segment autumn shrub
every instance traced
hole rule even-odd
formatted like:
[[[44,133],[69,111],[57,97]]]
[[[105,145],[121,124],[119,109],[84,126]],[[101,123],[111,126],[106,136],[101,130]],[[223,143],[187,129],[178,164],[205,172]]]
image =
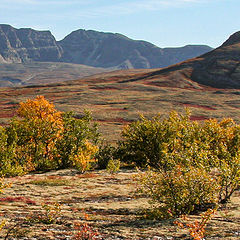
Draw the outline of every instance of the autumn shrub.
[[[98,168],[101,169],[106,169],[110,160],[114,160],[116,157],[116,153],[117,149],[113,146],[107,143],[102,143],[100,146],[98,151],[95,156],[98,164]]]
[[[17,111],[17,116],[12,119],[8,127],[0,127],[0,146],[1,150],[0,155],[0,174],[7,176],[21,175],[33,171],[44,171],[54,169],[73,167],[79,168],[82,173],[92,165],[97,147],[96,145],[98,141],[99,137],[97,126],[92,120],[90,113],[85,111],[80,119],[73,118],[73,113],[63,113],[56,110],[53,104],[48,102],[42,95],[35,98],[35,99],[20,103],[20,107]]]
[[[136,176],[138,184],[138,192],[142,193],[150,198],[150,203],[153,209],[155,209],[158,213],[158,217],[161,218],[175,217],[184,214],[188,214],[194,211],[204,209],[209,206],[215,205],[217,202],[218,184],[205,170],[193,167],[188,168],[184,168],[180,166],[177,166],[169,171],[159,170],[151,170],[151,169]]]
[[[204,238],[206,230],[206,227],[208,223],[216,212],[217,209],[216,208],[214,209],[209,209],[205,212],[201,214],[201,219],[200,221],[196,220],[197,221],[185,223],[187,219],[189,222],[189,220],[186,216],[182,216],[182,221],[174,221],[174,225],[175,224],[180,228],[189,230],[188,231],[190,236],[195,240],[202,240],[206,239]]]
[[[98,238],[99,234],[98,231],[97,231],[90,226],[87,222],[78,222],[74,223],[74,230],[76,231],[74,235],[71,239],[76,240],[92,240],[103,239],[99,237]]]
[[[219,186],[219,203],[226,203],[239,186],[240,180],[240,125],[238,125],[231,119],[223,119],[220,123],[216,119],[212,119],[204,122],[202,126],[202,133],[203,137],[208,139],[209,148],[212,157],[208,159],[206,165],[210,170],[214,171],[214,175],[218,178]]]
[[[121,160],[133,161],[137,166],[142,167],[150,166],[154,173],[154,177],[149,176],[149,186],[142,181],[143,190],[155,202],[158,198],[161,203],[163,197],[165,202],[164,204],[173,210],[174,214],[178,215],[182,211],[191,212],[190,210],[209,202],[204,200],[211,199],[215,202],[214,197],[218,196],[218,203],[226,203],[230,198],[234,191],[238,188],[240,179],[240,150],[239,146],[240,140],[240,126],[235,123],[232,119],[224,119],[219,122],[215,119],[206,120],[202,123],[190,120],[190,114],[187,110],[186,114],[182,115],[172,111],[167,118],[163,119],[159,116],[149,119],[143,117],[138,121],[127,126],[122,133],[123,140],[119,143],[119,147],[123,152]],[[168,195],[162,190],[169,188],[171,184],[179,184],[178,191],[178,195],[184,199],[186,189],[191,188],[191,193],[193,199],[189,196],[185,198],[190,200],[177,203],[181,210],[172,208],[172,203],[176,203],[177,199],[175,199],[177,193]],[[213,181],[210,189],[203,187],[201,192],[202,200],[198,198],[199,203],[192,201],[197,196],[193,195],[198,192],[200,183],[207,183],[212,179]],[[180,182],[176,182],[175,175],[171,174],[176,172],[177,165],[181,167],[179,178]],[[188,176],[189,171],[192,175],[200,179],[192,179]],[[193,181],[199,185],[191,185]],[[170,185],[165,180],[169,179]],[[202,176],[198,175],[202,171]],[[164,194],[169,197],[165,198]]]
[[[50,103],[42,96],[38,96],[33,100],[28,100],[25,102],[20,103],[20,106],[18,110],[18,116],[12,120],[8,129],[9,137],[8,139],[9,145],[15,144],[17,154],[15,156],[16,161],[28,171],[37,170],[47,170],[56,168],[56,162],[54,161],[54,157],[56,153],[56,143],[57,139],[61,137],[61,134],[63,130],[63,122],[61,117],[61,113],[55,109],[54,105]]]
[[[96,160],[94,157],[98,149],[97,146],[94,145],[87,141],[86,141],[84,145],[80,148],[79,149],[77,153],[70,158],[71,162],[71,165],[82,173],[83,173],[88,170],[89,170],[97,164]]]
[[[84,158],[92,159],[92,155],[94,154],[96,149],[95,147],[99,140],[99,136],[98,128],[96,124],[92,122],[92,118],[89,112],[85,111],[83,116],[79,119],[74,118],[72,112],[65,113],[62,115],[63,121],[63,130],[61,138],[57,139],[56,144],[57,151],[56,160],[58,163],[58,168],[65,168],[72,167],[76,166],[81,168],[81,161],[84,162]],[[90,155],[89,150],[91,153]]]

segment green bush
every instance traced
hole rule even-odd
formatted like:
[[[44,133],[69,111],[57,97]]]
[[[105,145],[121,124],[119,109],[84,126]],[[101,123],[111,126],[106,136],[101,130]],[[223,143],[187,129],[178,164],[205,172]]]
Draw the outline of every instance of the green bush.
[[[196,158],[199,149],[198,142],[198,137],[197,133],[199,129],[199,125],[195,122],[189,121],[190,114],[180,115],[175,112],[171,112],[168,118],[162,120],[159,115],[150,120],[146,119],[142,115],[140,120],[131,124],[124,129],[122,133],[123,140],[119,144],[120,149],[123,149],[122,160],[130,159],[135,162],[136,165],[140,167],[150,166],[159,169],[163,168],[167,170],[176,165],[176,159],[171,160],[171,155],[187,152],[186,150],[194,151]],[[186,162],[183,164],[188,164],[186,159],[182,158],[178,160]]]
[[[187,111],[185,115],[178,114],[175,112],[171,112],[168,118],[161,119],[159,115],[150,120],[143,117],[138,121],[131,124],[124,129],[122,133],[123,140],[119,144],[119,148],[122,152],[121,160],[133,161],[137,166],[142,167],[151,166],[155,171],[157,170],[162,174],[172,172],[178,165],[183,169],[189,170],[194,168],[197,171],[202,170],[215,179],[218,185],[218,199],[219,203],[226,203],[230,198],[234,191],[238,188],[240,179],[240,126],[235,123],[232,119],[223,119],[220,123],[215,119],[206,120],[202,123],[190,120],[190,113]]]
[[[100,134],[99,134],[97,126],[95,123],[92,123],[92,118],[89,112],[85,111],[85,113],[82,118],[78,119],[74,118],[73,113],[71,112],[65,113],[62,115],[63,119],[63,131],[60,138],[56,141],[56,153],[57,151],[56,160],[58,163],[58,168],[64,168],[73,167],[74,163],[73,159],[75,159],[83,149],[85,149],[86,142],[90,142],[94,144],[98,144]]]
[[[96,157],[95,155],[98,164],[98,168],[101,169],[106,169],[108,165],[109,161],[115,159],[116,152],[116,148],[113,146],[109,144],[106,144],[102,143],[99,148],[98,153],[97,151]]]
[[[108,172],[112,174],[118,172],[120,169],[120,160],[116,159],[110,159],[106,168]]]
[[[202,210],[217,203],[218,187],[217,181],[213,178],[203,169],[191,167],[187,169],[176,165],[171,171],[155,170],[149,170],[144,173],[140,173],[137,177],[138,187],[138,191],[151,198],[150,203],[155,212],[157,212],[157,217],[162,218],[175,217],[184,214],[188,214],[196,210]]]
[[[16,155],[15,148],[14,144],[9,145],[8,142],[8,133],[5,128],[1,127],[0,128],[0,176],[5,176],[5,177],[21,175],[25,173],[24,169],[18,161],[16,161],[15,157]]]

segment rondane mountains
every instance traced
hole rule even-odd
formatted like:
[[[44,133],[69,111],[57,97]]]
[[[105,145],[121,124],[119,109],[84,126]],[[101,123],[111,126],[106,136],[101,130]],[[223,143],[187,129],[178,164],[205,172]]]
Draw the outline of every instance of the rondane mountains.
[[[127,124],[138,119],[139,113],[143,113],[146,117],[151,117],[156,113],[166,114],[170,109],[175,109],[181,111],[186,107],[191,107],[193,114],[193,119],[198,120],[202,120],[212,118],[222,119],[226,114],[230,117],[239,122],[240,118],[239,114],[240,104],[239,97],[240,91],[235,89],[240,89],[240,31],[234,34],[218,48],[202,55],[165,68],[153,69],[125,69],[108,72],[100,73],[90,76],[71,81],[64,81],[64,76],[69,80],[68,71],[72,72],[73,67],[81,66],[84,70],[84,65],[65,63],[50,63],[50,68],[47,62],[35,62],[23,64],[2,64],[1,67],[7,73],[9,66],[18,66],[18,69],[11,69],[17,71],[19,78],[23,76],[25,71],[22,66],[26,66],[33,68],[32,73],[28,73],[29,83],[16,85],[13,81],[12,86],[19,86],[40,83],[38,86],[30,86],[14,88],[0,88],[0,104],[1,112],[0,121],[4,123],[13,116],[16,107],[18,103],[37,95],[43,95],[48,99],[54,102],[59,109],[65,111],[70,110],[75,112],[77,116],[81,117],[82,109],[89,109],[93,114],[94,119],[101,123],[102,132],[111,139],[115,139],[119,135],[120,129],[123,124]],[[62,73],[63,77],[57,82],[56,75],[56,71]],[[56,80],[54,84],[43,84],[49,82],[52,78],[52,73]],[[64,70],[58,71],[57,69],[62,67],[57,64],[65,64]],[[45,73],[40,73],[41,69],[45,69]],[[34,78],[34,72],[39,71]]]
[[[123,35],[115,33],[106,33],[90,30],[86,31],[81,29],[73,32],[60,41],[56,41],[50,31],[38,31],[28,28],[17,29],[9,25],[0,24],[0,63],[27,63],[35,61],[38,62],[61,62],[88,65],[93,67],[121,69],[138,68],[160,68],[168,66],[202,54],[213,50],[209,46],[201,45],[188,45],[184,47],[176,48],[160,48],[148,42],[133,40]]]
[[[137,68],[142,70],[131,70],[119,71],[119,79],[123,81],[144,81],[151,85],[187,88],[201,88],[202,85],[217,88],[240,88],[240,32],[235,33],[219,47],[213,50],[209,47],[205,46],[186,46],[182,48],[169,48],[161,49],[150,43],[142,41],[136,41],[119,34],[96,32],[97,31],[76,30],[60,41],[56,41],[53,35],[48,31],[38,31],[30,29],[16,29],[8,25],[0,25],[0,55],[2,64],[0,70],[0,86],[16,86],[49,83],[77,79],[94,74],[120,69],[126,69]],[[116,77],[118,73],[117,71],[113,73],[109,73],[109,78]],[[107,80],[108,73],[104,73],[104,78]],[[103,78],[96,75],[95,78]],[[191,59],[185,60],[191,57],[196,57]]]
[[[212,51],[202,55],[196,58],[191,59],[181,63],[158,70],[154,70],[146,74],[145,74],[144,78],[152,81],[152,85],[153,84],[160,86],[165,86],[167,82],[169,86],[176,87],[180,87],[201,88],[201,85],[216,88],[230,88],[228,89],[240,88],[240,32],[237,32],[230,36],[228,40],[224,42],[221,46]]]

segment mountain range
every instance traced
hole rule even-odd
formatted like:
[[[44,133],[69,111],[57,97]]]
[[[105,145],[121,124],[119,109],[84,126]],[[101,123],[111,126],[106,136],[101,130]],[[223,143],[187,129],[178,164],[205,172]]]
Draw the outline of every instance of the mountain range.
[[[32,69],[27,77],[30,82],[26,82],[27,85],[37,83],[41,83],[40,85],[9,88],[0,88],[0,124],[6,124],[9,119],[15,114],[18,103],[34,97],[37,95],[42,95],[56,104],[57,108],[61,111],[74,111],[77,117],[81,117],[84,109],[89,109],[92,113],[95,120],[101,124],[101,131],[105,137],[112,141],[117,139],[121,130],[122,126],[138,119],[139,113],[143,113],[147,117],[152,117],[157,113],[166,114],[171,110],[184,111],[184,107],[189,107],[192,112],[192,120],[202,120],[212,118],[221,119],[226,116],[234,119],[235,121],[240,122],[240,114],[239,116],[240,102],[239,98],[240,92],[240,32],[237,32],[232,35],[219,47],[198,57],[187,60],[168,67],[156,69],[125,69],[108,72],[100,73],[95,72],[95,75],[90,76],[71,81],[63,81],[65,77],[70,78],[69,72],[73,72],[72,65],[76,66],[84,66],[78,64],[62,63],[45,63],[37,62],[22,64],[18,65],[17,72],[15,67],[18,64],[0,64],[1,68],[6,74],[11,65],[15,70],[16,78],[13,80],[17,82],[17,75],[21,76],[25,70],[21,66]],[[50,84],[45,84],[51,80],[53,74],[56,74],[57,69],[59,69],[60,83],[54,75],[54,83]],[[37,68],[38,74],[31,79],[34,72],[36,73]],[[61,64],[64,64],[64,71],[61,70]],[[46,73],[41,73],[44,68]],[[77,71],[74,77],[77,78]]]
[[[148,82],[159,86],[183,87],[196,88],[203,88],[200,86],[206,86],[214,88],[232,88],[240,89],[240,31],[233,34],[219,47],[214,50],[195,58],[190,59],[180,63],[161,69],[154,70],[146,73],[141,76],[134,79],[133,81],[137,81],[143,79]]]
[[[141,68],[145,69],[152,68],[162,68],[203,54],[212,50],[211,47],[203,45],[189,45],[178,48],[160,48],[146,41],[133,40],[123,35],[116,33],[107,33],[80,29],[69,34],[62,41],[57,41],[50,31],[38,31],[28,28],[23,28],[17,29],[9,25],[4,24],[0,24],[0,63],[18,63],[41,62],[61,62],[88,65],[93,67],[119,69]]]

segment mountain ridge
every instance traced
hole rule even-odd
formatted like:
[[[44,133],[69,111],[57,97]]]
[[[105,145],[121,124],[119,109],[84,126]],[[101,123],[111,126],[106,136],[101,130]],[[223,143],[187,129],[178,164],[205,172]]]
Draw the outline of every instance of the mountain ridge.
[[[178,48],[160,48],[146,41],[140,40],[134,40],[118,33],[108,33],[91,30],[78,29],[67,35],[64,39],[57,41],[50,31],[38,31],[31,28],[22,28],[18,29],[6,24],[0,24],[0,62],[5,63],[24,63],[36,61],[43,62],[62,62],[80,64],[96,67],[120,69],[139,68],[158,68],[165,67],[202,54],[212,50],[209,46],[203,45],[189,45]]]

